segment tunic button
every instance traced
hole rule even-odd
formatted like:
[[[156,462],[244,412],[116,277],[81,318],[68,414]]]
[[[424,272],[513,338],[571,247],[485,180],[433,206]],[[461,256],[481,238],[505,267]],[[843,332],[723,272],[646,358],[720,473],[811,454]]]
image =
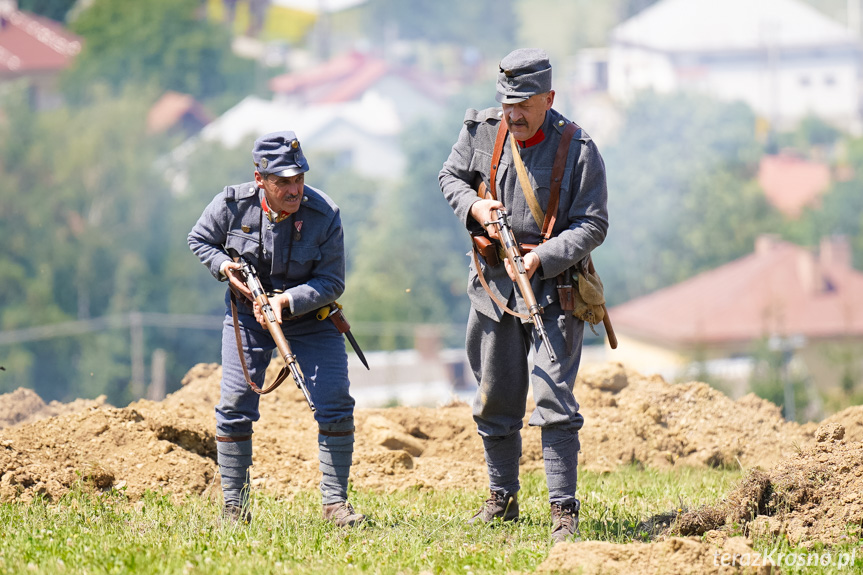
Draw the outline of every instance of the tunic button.
[[[559,120],[558,123],[559,126],[563,126],[565,124],[564,120]]]

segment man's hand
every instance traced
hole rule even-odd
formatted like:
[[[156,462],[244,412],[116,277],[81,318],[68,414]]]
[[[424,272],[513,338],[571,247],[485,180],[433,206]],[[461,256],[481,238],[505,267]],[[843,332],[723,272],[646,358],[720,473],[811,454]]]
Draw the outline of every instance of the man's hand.
[[[283,308],[289,308],[289,303],[286,294],[279,294],[269,298],[268,299],[276,318],[278,324],[282,324],[282,312]],[[254,314],[257,321],[264,327],[266,327],[266,323],[264,321],[264,316],[257,301],[253,305]]]
[[[528,279],[531,279],[534,274],[540,266],[540,258],[531,252],[523,256],[523,262],[527,275]],[[504,262],[507,273],[512,281],[516,282],[516,270],[512,269],[509,260],[505,258]]]
[[[238,262],[231,261],[224,265],[223,273],[226,275],[231,285],[250,300],[253,297],[251,292],[244,282],[242,272],[241,274],[242,265]]]
[[[500,201],[489,199],[476,201],[470,208],[470,215],[485,228],[489,236],[494,239],[500,240],[497,225],[485,225],[486,223],[497,219],[492,213],[493,210],[504,209],[503,205]]]

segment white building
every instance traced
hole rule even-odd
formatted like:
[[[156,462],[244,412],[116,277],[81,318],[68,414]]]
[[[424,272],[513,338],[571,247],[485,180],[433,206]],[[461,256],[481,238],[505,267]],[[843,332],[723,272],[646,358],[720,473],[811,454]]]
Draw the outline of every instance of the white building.
[[[859,88],[861,45],[855,33],[798,0],[662,0],[612,30],[608,64],[608,90],[614,99],[627,102],[640,90],[652,90],[660,94],[690,89],[728,100],[743,100],[761,116],[780,128],[790,127],[806,115],[813,114],[847,129],[860,130],[860,93]]]

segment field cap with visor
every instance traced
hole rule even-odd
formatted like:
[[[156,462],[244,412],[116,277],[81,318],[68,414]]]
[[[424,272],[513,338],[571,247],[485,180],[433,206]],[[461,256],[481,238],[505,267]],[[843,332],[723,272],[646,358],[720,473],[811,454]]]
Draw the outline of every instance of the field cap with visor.
[[[496,100],[501,103],[508,104],[518,103],[526,100],[531,96],[548,92],[552,90],[552,70],[546,51],[539,49],[518,49],[505,56],[500,62],[496,90]]]
[[[264,177],[271,175],[282,177],[289,177],[309,171],[309,165],[302,151],[299,141],[293,131],[281,131],[267,134],[262,136],[255,141],[252,153],[255,166],[258,172]]]

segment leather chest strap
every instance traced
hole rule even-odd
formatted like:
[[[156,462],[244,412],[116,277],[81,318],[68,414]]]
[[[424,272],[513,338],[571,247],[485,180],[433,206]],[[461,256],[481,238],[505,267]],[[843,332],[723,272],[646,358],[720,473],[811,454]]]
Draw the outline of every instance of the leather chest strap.
[[[504,144],[508,131],[505,120],[500,119],[491,161],[491,168],[489,173],[490,183],[488,191],[491,199],[497,200],[496,189],[496,177],[503,151]]]
[[[570,144],[572,139],[579,128],[574,122],[567,124],[561,137],[556,153],[553,165],[551,178],[549,204],[545,216],[541,232],[543,242],[551,238],[558,211],[561,184],[566,165]]]

